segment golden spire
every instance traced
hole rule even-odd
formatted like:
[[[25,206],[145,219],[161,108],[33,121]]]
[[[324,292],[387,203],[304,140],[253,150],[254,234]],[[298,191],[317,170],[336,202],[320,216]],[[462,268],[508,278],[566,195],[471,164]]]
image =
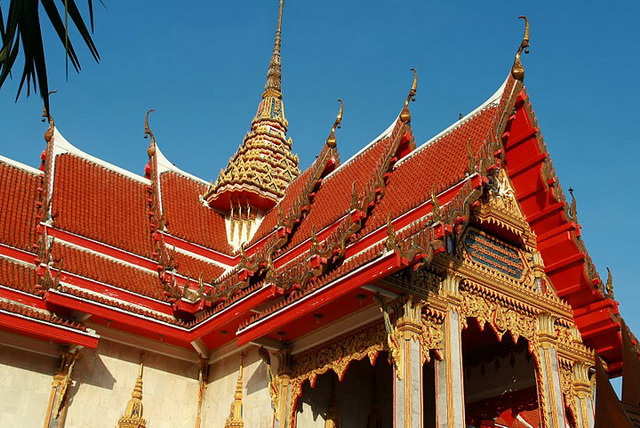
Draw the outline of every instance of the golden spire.
[[[279,0],[279,9],[277,26],[273,51],[267,75],[267,81],[265,86],[265,90],[262,96],[263,99],[270,96],[276,97],[280,99],[282,98],[281,85],[281,60],[280,56],[281,42],[281,33],[283,9],[284,5],[284,0]]]
[[[230,414],[225,423],[225,428],[244,428],[243,416],[243,406],[242,402],[243,398],[243,373],[244,353],[241,354],[241,358],[237,381],[234,396],[234,400],[231,405]]]
[[[528,17],[524,16],[519,16],[520,19],[524,19],[525,23],[525,29],[523,39],[517,51],[511,73],[514,78],[521,81],[524,79],[525,72],[523,64],[521,62],[521,54],[524,50],[525,55],[529,53],[528,49],[530,45],[529,42],[530,34]]]
[[[298,159],[291,151],[292,141],[287,136],[288,123],[285,116],[281,85],[281,72],[280,51],[282,18],[284,1],[280,0],[275,43],[267,75],[265,90],[250,129],[238,150],[204,196],[211,207],[228,214],[234,204],[249,205],[264,212],[272,208],[284,195],[285,190],[299,174]]]
[[[340,109],[330,133],[330,134],[326,141],[327,146],[331,148],[335,148],[337,144],[335,133],[337,128],[338,130],[341,126],[344,103],[340,98],[338,101],[340,104]]]
[[[128,402],[124,414],[118,421],[118,428],[146,428],[146,421],[143,417],[143,412],[142,395],[144,355],[142,353],[138,376],[131,396],[132,397]]]
[[[147,152],[148,156],[151,157],[155,154],[156,150],[156,141],[154,135],[151,130],[149,126],[149,114],[155,111],[155,109],[151,109],[147,111],[145,117],[144,128],[144,139],[150,137],[150,143]]]
[[[405,101],[404,106],[401,112],[400,116],[400,120],[405,123],[409,124],[411,120],[411,114],[409,110],[409,104],[411,101],[415,101],[415,97],[417,92],[417,82],[418,78],[417,71],[413,68],[410,69],[414,74],[413,82],[409,93]]]

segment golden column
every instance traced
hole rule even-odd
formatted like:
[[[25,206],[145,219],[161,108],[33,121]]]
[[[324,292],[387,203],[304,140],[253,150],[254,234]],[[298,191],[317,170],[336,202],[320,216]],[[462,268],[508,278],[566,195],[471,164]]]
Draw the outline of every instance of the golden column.
[[[459,311],[460,300],[459,285],[460,279],[450,272],[442,283],[442,293],[447,301],[447,311],[443,326],[443,342],[442,359],[435,361],[436,426],[440,428],[465,427],[465,410],[461,335],[462,327]]]
[[[394,427],[407,428],[421,428],[423,424],[422,391],[423,387],[422,332],[422,312],[423,302],[409,296],[389,304],[389,308],[379,296],[378,301],[381,307],[387,332],[387,340],[390,351],[390,356],[394,366]],[[393,309],[396,321],[392,323],[389,309]]]
[[[593,365],[583,362],[576,362],[573,367],[573,379],[575,395],[573,398],[575,401],[575,407],[577,412],[575,424],[577,428],[593,428],[595,421],[593,394],[593,385],[589,377],[589,371]]]
[[[566,422],[565,409],[561,385],[556,344],[556,340],[555,317],[548,313],[542,313],[538,315],[537,323],[536,342],[533,346],[535,348],[533,353],[536,359],[536,374],[539,403],[542,413],[543,426],[548,428],[565,426]]]
[[[293,426],[292,416],[291,389],[292,357],[288,348],[286,348],[274,353],[278,361],[278,371],[276,376],[274,377],[270,386],[270,392],[274,409],[274,428],[287,428]]]

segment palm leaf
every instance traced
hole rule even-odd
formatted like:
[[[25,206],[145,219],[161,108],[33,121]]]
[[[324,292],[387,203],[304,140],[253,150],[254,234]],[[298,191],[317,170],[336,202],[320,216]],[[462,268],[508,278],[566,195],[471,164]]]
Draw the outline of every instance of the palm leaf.
[[[47,67],[39,10],[40,4],[65,51],[66,57],[78,73],[81,69],[78,55],[69,37],[69,17],[72,24],[77,30],[94,59],[99,62],[100,56],[75,0],[62,0],[65,15],[63,20],[59,7],[55,0],[9,0],[8,11],[6,15],[0,2],[0,38],[2,45],[0,52],[0,89],[3,86],[15,65],[21,51],[24,61],[16,98],[18,99],[26,85],[27,97],[33,92],[39,92],[44,101],[46,112],[50,111],[49,104]],[[87,0],[89,17],[92,32],[94,27],[94,19],[93,0]]]

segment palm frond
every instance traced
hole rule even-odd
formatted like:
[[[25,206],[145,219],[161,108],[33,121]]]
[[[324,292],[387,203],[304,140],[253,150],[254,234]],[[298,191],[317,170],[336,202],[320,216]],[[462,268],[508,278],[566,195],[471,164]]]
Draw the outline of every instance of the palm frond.
[[[24,61],[16,98],[18,99],[26,85],[27,96],[33,92],[39,92],[44,101],[46,112],[50,112],[48,89],[47,66],[41,24],[40,5],[65,51],[66,57],[78,73],[81,68],[79,58],[73,44],[69,38],[69,24],[74,26],[94,59],[99,62],[100,56],[91,35],[94,28],[94,17],[93,0],[87,0],[87,4],[91,31],[90,32],[77,5],[76,0],[62,0],[65,15],[63,20],[59,6],[55,0],[9,0],[8,13],[0,2],[0,37],[2,44],[0,51],[0,90],[6,82],[21,52],[23,57]]]

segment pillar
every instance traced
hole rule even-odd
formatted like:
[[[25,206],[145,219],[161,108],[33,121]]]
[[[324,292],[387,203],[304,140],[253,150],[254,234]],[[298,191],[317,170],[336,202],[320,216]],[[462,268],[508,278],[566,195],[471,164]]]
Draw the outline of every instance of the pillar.
[[[414,301],[410,298],[396,308],[396,319],[394,333],[391,338],[395,343],[396,350],[392,352],[394,360],[394,427],[399,428],[422,428],[423,424],[422,406],[423,402],[422,392],[423,386],[423,367],[421,343],[420,338],[422,331],[422,304]]]
[[[452,306],[447,313],[443,326],[443,341],[442,360],[435,360],[436,411],[436,427],[441,428],[460,428],[465,427],[465,409],[463,375],[463,368],[460,315]]]
[[[461,338],[462,326],[458,309],[461,301],[459,289],[460,278],[456,276],[453,272],[449,272],[442,283],[441,293],[447,301],[447,311],[443,327],[442,359],[435,362],[436,427],[441,428],[465,428],[465,410],[463,372],[462,343]]]
[[[291,384],[292,357],[289,349],[285,348],[274,354],[278,360],[278,374],[270,381],[270,393],[274,407],[274,419],[273,428],[287,428],[295,426],[292,419],[294,416],[292,407]]]
[[[594,395],[592,389],[592,384],[589,378],[589,371],[592,365],[584,362],[575,362],[573,369],[573,378],[575,394],[573,398],[575,401],[575,406],[577,414],[575,423],[577,428],[593,428],[595,423],[594,405],[593,400]]]
[[[561,427],[566,425],[565,410],[562,392],[556,347],[555,342],[556,337],[554,317],[547,313],[543,313],[538,316],[537,335],[537,348],[535,354],[537,361],[537,386],[540,405],[542,409],[542,418],[544,427]]]

